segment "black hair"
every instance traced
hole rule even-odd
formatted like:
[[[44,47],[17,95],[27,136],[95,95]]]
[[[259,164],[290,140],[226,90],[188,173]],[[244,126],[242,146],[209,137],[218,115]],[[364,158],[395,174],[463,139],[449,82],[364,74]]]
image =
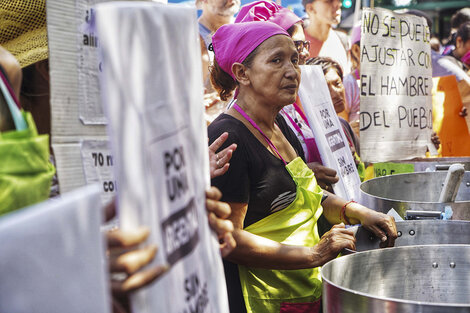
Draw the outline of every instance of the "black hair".
[[[333,58],[326,57],[322,57],[318,56],[318,57],[308,59],[306,62],[307,65],[320,65],[322,68],[324,74],[326,74],[330,69],[334,69],[343,80],[343,72],[342,68],[339,63],[332,59]]]

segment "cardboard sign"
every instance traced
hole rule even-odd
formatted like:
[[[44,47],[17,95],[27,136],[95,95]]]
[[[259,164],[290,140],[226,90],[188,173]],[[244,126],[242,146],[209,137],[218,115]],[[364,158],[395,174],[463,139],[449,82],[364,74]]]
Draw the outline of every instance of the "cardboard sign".
[[[123,229],[146,225],[152,230],[148,241],[160,246],[155,263],[172,265],[169,272],[150,287],[134,294],[132,298],[133,313],[164,312],[168,313],[201,312],[228,313],[228,303],[223,268],[217,241],[210,231],[205,206],[205,189],[209,184],[209,170],[206,127],[204,117],[202,71],[199,40],[195,8],[151,3],[128,2],[99,4],[96,8],[98,33],[101,39],[103,62],[103,74],[101,83],[106,111],[112,136],[112,146],[119,188],[120,221]]]
[[[114,178],[113,164],[113,159],[108,141],[86,140],[81,143],[81,151],[86,181],[87,184],[98,183],[102,189],[101,197],[102,199],[102,203],[109,203],[115,195],[117,187],[117,184]]]
[[[73,192],[65,194],[58,198],[2,216],[0,220],[0,237],[4,239],[0,245],[0,312],[26,313],[37,312],[60,313],[67,312],[72,313],[95,312],[106,313],[110,312],[109,288],[107,278],[107,263],[103,262],[105,250],[100,226],[103,214],[99,199],[99,188],[95,185],[81,188]]]
[[[354,160],[348,142],[333,105],[327,84],[321,66],[301,66],[301,82],[299,90],[299,95],[306,115],[313,132],[320,154],[323,164],[328,167],[335,169],[340,179],[333,187],[335,194],[346,199],[359,199],[359,192],[360,180]]]
[[[100,96],[100,90],[98,78],[100,67],[98,48],[100,42],[93,29],[95,21],[92,6],[105,0],[46,0],[49,55],[50,80],[51,96],[51,141],[54,152],[59,183],[61,193],[67,192],[91,182],[98,181],[100,185],[114,181],[112,169],[105,175],[91,175],[88,156],[83,152],[82,141],[97,141],[104,142],[108,141]],[[107,202],[114,192],[103,190],[101,200]]]
[[[93,7],[96,3],[103,2],[98,0],[76,1],[76,16],[78,24],[77,39],[78,65],[77,63],[78,75],[78,89],[80,102],[79,103],[79,116],[83,124],[87,125],[92,124],[105,125],[106,121],[101,103],[99,83],[99,72],[102,71],[102,63],[98,54],[99,39],[95,31],[95,15]]]
[[[360,89],[361,94],[360,121],[361,158],[364,162],[379,162],[408,159],[425,156],[426,149],[431,145],[430,141],[432,130],[432,102],[431,98],[432,82],[432,73],[430,47],[430,31],[425,19],[414,15],[398,14],[388,10],[364,8],[362,15],[361,38],[361,66]]]

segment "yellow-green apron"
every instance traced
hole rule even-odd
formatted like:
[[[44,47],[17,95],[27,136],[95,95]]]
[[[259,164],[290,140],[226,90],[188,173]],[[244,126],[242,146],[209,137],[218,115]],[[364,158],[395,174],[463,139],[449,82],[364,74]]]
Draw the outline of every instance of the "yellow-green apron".
[[[294,245],[311,247],[317,244],[320,240],[317,227],[317,221],[323,211],[321,204],[323,192],[317,183],[313,173],[299,156],[285,166],[296,184],[296,199],[286,208],[274,213],[259,221],[245,228],[245,230],[256,235],[287,245]],[[239,266],[240,280],[246,306],[248,313],[280,312],[280,307],[282,302],[295,303],[313,302],[321,298],[322,288],[320,267],[316,268],[296,270],[271,270]]]

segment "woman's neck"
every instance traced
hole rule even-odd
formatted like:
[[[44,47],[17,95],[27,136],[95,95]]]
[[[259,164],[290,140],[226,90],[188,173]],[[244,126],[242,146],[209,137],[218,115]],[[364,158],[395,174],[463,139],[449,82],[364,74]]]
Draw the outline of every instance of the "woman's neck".
[[[213,32],[217,31],[220,26],[227,24],[232,23],[234,18],[230,16],[223,16],[213,15],[209,17],[205,16],[207,15],[202,14],[198,21],[200,23],[203,25],[212,32]]]
[[[329,33],[331,28],[331,25],[319,22],[318,20],[312,19],[309,25],[306,30],[305,30],[307,34],[316,39],[322,42],[325,42],[328,38]]]
[[[243,111],[264,131],[275,130],[275,119],[282,107],[276,107],[272,104],[265,104],[251,97],[247,96],[242,96],[238,95],[236,102]]]

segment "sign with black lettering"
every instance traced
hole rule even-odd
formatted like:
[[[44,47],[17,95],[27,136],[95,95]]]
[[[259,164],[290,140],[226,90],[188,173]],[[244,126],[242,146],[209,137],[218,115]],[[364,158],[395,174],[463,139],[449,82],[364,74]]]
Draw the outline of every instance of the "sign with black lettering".
[[[326,81],[322,70],[320,66],[305,65],[301,67],[302,74],[299,95],[310,126],[313,132],[322,161],[325,166],[335,169],[340,179],[339,182],[333,185],[334,193],[346,199],[359,199],[359,192],[360,180],[352,153],[340,122],[334,108]]]
[[[217,237],[210,231],[205,203],[205,190],[209,185],[209,171],[207,129],[204,116],[202,71],[197,22],[194,8],[136,1],[126,2],[104,3],[96,6],[96,19],[103,59],[103,73],[101,83],[113,152],[118,186],[119,221],[123,230],[145,225],[152,229],[147,242],[156,244],[160,248],[152,264],[170,264],[170,271],[148,287],[133,293],[131,297],[133,313],[228,313],[228,302],[222,262]],[[179,49],[168,49],[169,37],[173,46]],[[104,165],[107,158],[103,155]]]
[[[98,183],[101,188],[101,199],[103,204],[110,202],[116,193],[117,185],[116,181],[114,178],[113,163],[113,159],[109,145],[109,141],[91,140],[84,140],[81,144],[81,153],[86,183],[89,184]]]
[[[388,10],[364,8],[362,13],[361,36],[361,53],[360,90],[361,94],[360,123],[361,159],[368,162],[382,162],[392,160],[409,159],[415,157],[424,156],[430,142],[432,130],[432,103],[431,99],[432,81],[432,74],[430,44],[430,30],[424,18],[405,14],[398,14]]]
[[[381,163],[377,163],[373,164],[374,176],[374,177],[378,177],[390,175],[407,173],[411,173],[415,171],[415,167],[413,163],[398,163],[388,162],[385,162]]]

